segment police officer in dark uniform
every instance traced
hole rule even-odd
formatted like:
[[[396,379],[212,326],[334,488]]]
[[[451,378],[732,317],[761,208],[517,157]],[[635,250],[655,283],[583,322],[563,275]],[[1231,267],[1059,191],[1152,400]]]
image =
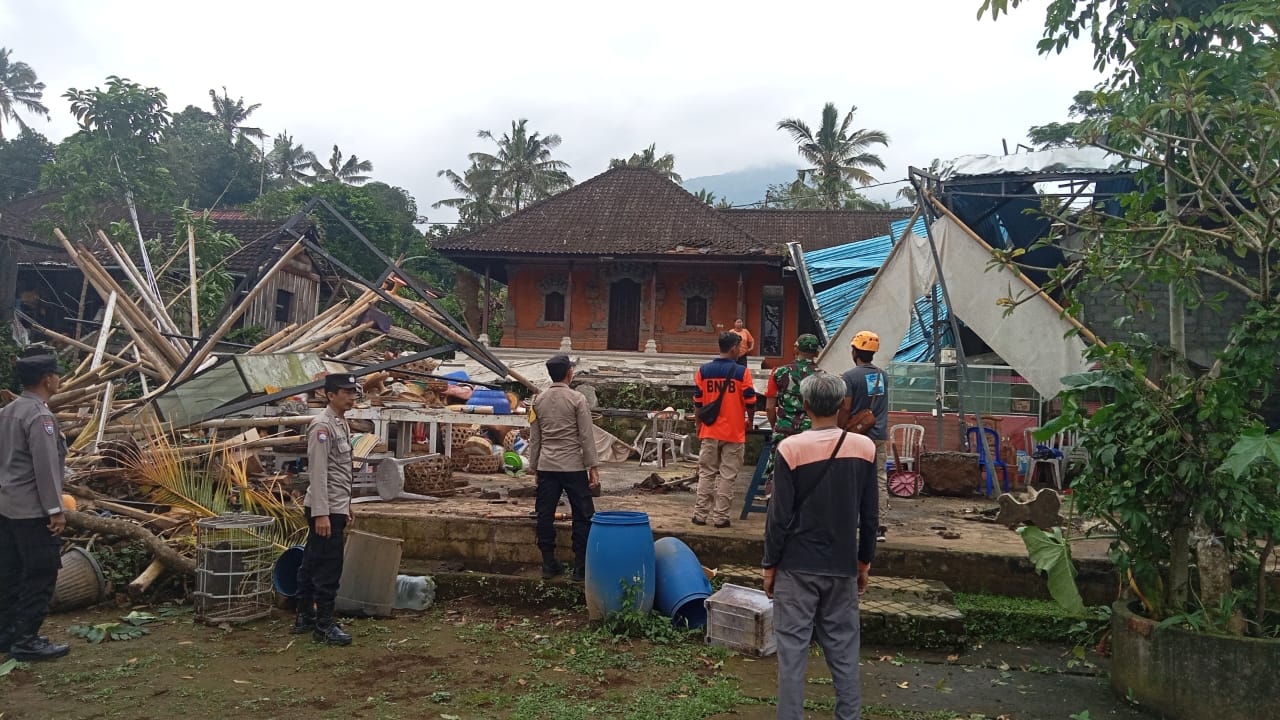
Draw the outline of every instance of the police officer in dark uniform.
[[[0,651],[21,662],[59,658],[70,653],[70,645],[53,643],[37,634],[46,616],[60,567],[61,536],[67,522],[61,500],[67,444],[47,403],[60,387],[60,367],[50,350],[36,349],[17,361],[17,374],[25,392],[0,411]]]
[[[329,405],[311,421],[307,434],[309,486],[305,500],[309,531],[302,563],[298,572],[298,609],[293,634],[312,632],[314,641],[337,645],[349,645],[353,639],[334,620],[335,601],[343,568],[344,534],[352,519],[350,504],[353,471],[351,433],[344,414],[354,406],[358,387],[354,374],[332,373],[325,377],[324,392]]]

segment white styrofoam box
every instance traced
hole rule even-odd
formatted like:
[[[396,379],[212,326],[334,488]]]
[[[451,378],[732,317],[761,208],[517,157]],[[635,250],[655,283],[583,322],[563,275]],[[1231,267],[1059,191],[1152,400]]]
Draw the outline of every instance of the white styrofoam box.
[[[726,584],[705,601],[707,612],[707,642],[726,647],[747,655],[760,657],[775,654],[776,648],[773,626],[773,603],[762,590],[730,584]]]

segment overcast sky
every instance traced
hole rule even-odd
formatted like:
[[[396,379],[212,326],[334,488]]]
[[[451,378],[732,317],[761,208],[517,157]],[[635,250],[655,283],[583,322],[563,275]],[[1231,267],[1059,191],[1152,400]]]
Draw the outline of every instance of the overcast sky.
[[[907,166],[973,153],[1000,154],[1002,137],[1014,148],[1030,125],[1063,120],[1073,94],[1097,82],[1084,43],[1060,56],[1039,57],[1034,50],[1043,22],[1043,1],[1028,3],[997,22],[975,19],[981,0],[845,0],[830,2],[449,2],[331,2],[327,0],[194,3],[172,1],[0,0],[0,43],[34,68],[44,83],[53,121],[31,123],[55,141],[76,130],[62,94],[68,87],[91,88],[113,73],[164,90],[175,113],[190,103],[209,108],[208,89],[222,87],[262,107],[251,120],[272,134],[284,130],[325,158],[333,144],[373,162],[375,179],[407,188],[432,220],[452,220],[452,211],[430,209],[431,203],[452,194],[437,170],[466,168],[466,153],[485,148],[475,131],[488,128],[499,136],[517,117],[528,117],[532,129],[563,136],[558,153],[579,183],[603,171],[611,157],[628,155],[652,143],[677,157],[677,171],[687,178],[782,162],[797,162],[793,142],[774,127],[780,118],[799,117],[816,127],[823,102],[858,106],[854,127],[882,129],[890,135],[881,182],[905,178]]]

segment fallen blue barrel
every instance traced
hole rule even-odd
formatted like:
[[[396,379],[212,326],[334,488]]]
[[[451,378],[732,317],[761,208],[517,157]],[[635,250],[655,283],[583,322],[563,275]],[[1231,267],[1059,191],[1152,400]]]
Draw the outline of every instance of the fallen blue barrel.
[[[680,627],[701,628],[706,626],[707,614],[704,603],[712,591],[711,584],[695,554],[684,542],[674,537],[665,537],[654,542],[656,584],[655,607],[662,613],[671,617],[674,624]]]
[[[273,585],[276,591],[282,595],[288,597],[296,597],[298,580],[298,571],[301,566],[304,554],[304,546],[296,545],[285,550],[277,560],[273,569]]]
[[[652,609],[655,595],[655,559],[653,538],[647,513],[626,511],[601,511],[594,514],[588,542],[586,562],[585,592],[589,618],[601,619],[607,615],[627,609],[633,609],[645,613]]]

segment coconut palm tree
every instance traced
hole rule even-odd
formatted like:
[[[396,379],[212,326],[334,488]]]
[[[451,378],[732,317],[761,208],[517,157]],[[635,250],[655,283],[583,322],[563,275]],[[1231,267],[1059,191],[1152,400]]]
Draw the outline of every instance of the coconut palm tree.
[[[273,141],[273,148],[267,157],[268,170],[272,176],[278,179],[284,187],[293,187],[311,182],[314,178],[309,172],[318,160],[313,152],[306,150],[302,144],[294,144],[292,136],[285,131],[278,134]]]
[[[872,183],[876,179],[865,168],[885,169],[885,165],[878,155],[867,152],[869,147],[877,144],[887,146],[889,142],[887,134],[880,130],[850,129],[857,107],[853,106],[841,121],[836,105],[827,102],[823,107],[821,123],[815,134],[804,121],[793,118],[780,121],[776,129],[787,131],[797,144],[799,155],[814,166],[804,171],[812,179],[827,208],[838,208],[842,206],[847,187],[853,184],[864,186]]]
[[[213,104],[213,115],[225,133],[228,144],[233,144],[240,139],[264,140],[268,135],[260,128],[243,125],[249,116],[262,106],[259,102],[246,107],[242,97],[234,101],[230,99],[225,85],[222,97],[218,96],[215,90],[208,90]]]
[[[610,168],[624,167],[643,168],[651,169],[673,182],[678,183],[682,182],[682,177],[674,171],[675,158],[673,154],[667,153],[659,157],[656,153],[656,143],[649,146],[639,153],[635,153],[628,159],[615,158],[610,161]]]
[[[24,62],[10,61],[11,52],[8,48],[0,47],[0,140],[4,140],[3,121],[8,120],[14,123],[21,129],[26,129],[27,125],[17,111],[20,107],[31,113],[49,118],[49,110],[41,101],[45,87],[44,83],[39,81],[33,69]]]
[[[362,173],[372,172],[373,166],[371,162],[366,160],[361,160],[354,154],[346,158],[335,143],[327,165],[316,160],[311,163],[311,167],[314,173],[316,182],[339,182],[355,185],[359,185],[368,181],[370,177]]]
[[[507,214],[511,208],[495,197],[494,172],[474,163],[462,176],[449,169],[439,171],[437,176],[447,178],[459,196],[438,201],[431,206],[435,208],[449,207],[458,211],[461,225],[469,229],[474,229],[492,223]]]
[[[478,131],[478,137],[495,141],[497,152],[493,154],[477,152],[468,155],[472,163],[493,173],[493,186],[497,194],[517,211],[529,203],[545,198],[572,186],[574,180],[568,175],[569,163],[551,159],[551,152],[562,143],[561,136],[554,134],[543,136],[537,132],[529,133],[526,118],[511,122],[511,132],[497,139],[489,130]]]

